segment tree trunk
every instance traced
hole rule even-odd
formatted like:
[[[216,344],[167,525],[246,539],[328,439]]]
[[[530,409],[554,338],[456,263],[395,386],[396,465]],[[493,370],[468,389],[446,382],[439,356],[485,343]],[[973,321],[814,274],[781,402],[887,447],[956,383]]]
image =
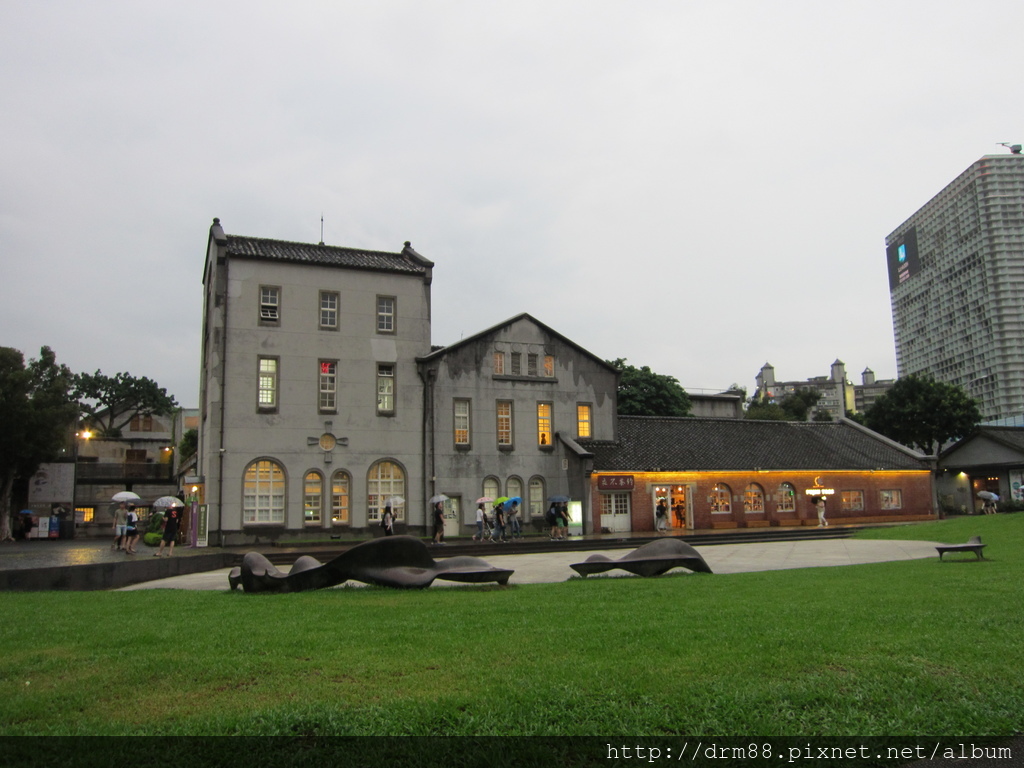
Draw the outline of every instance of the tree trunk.
[[[15,471],[11,468],[3,477],[0,489],[0,542],[5,542],[13,539],[11,521],[11,497],[13,488]]]

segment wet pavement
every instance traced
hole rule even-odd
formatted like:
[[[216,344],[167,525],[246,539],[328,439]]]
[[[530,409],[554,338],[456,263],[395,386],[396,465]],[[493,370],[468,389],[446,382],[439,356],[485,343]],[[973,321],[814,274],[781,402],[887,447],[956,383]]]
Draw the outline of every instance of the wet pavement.
[[[786,540],[695,546],[715,574],[722,574],[797,568],[834,566],[936,557],[935,543],[922,541],[862,540],[843,538],[813,538],[799,541]],[[156,549],[140,544],[136,556],[113,550],[108,539],[73,539],[69,540],[34,540],[0,545],[0,570],[36,569],[80,565],[113,564],[152,557]],[[569,565],[584,561],[593,552],[581,547],[578,537],[574,537],[575,548],[566,551],[553,541],[551,551],[515,553],[516,544],[494,545],[493,552],[478,555],[494,566],[515,570],[509,584],[520,584],[564,581],[576,575]],[[160,588],[228,590],[229,567],[214,570],[172,576],[121,587],[128,590]],[[175,547],[173,558],[185,558],[216,553],[235,553],[241,555],[254,547],[220,548]],[[638,546],[654,538],[655,534],[629,534],[624,549],[603,553],[614,559],[620,557],[633,545]],[[459,544],[447,547],[430,547],[431,556],[437,558],[459,554]],[[635,578],[623,571],[610,571],[608,575]],[[458,586],[452,582],[437,581],[436,587]],[[285,573],[289,566],[279,566]]]

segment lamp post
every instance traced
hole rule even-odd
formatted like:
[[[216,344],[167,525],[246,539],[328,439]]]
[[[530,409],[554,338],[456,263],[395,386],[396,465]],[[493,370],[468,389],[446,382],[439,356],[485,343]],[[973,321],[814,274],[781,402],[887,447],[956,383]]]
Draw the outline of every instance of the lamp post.
[[[66,538],[73,538],[75,528],[77,521],[77,469],[79,454],[79,440],[82,439],[88,441],[92,436],[91,430],[83,430],[75,433],[73,445],[73,477],[71,518]]]

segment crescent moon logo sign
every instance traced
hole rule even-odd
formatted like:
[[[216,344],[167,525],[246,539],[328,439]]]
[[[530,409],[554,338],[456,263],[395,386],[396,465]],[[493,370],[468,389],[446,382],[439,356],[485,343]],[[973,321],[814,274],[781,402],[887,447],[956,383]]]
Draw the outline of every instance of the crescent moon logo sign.
[[[820,476],[816,476],[814,480],[814,484],[817,488],[817,486],[821,486]]]

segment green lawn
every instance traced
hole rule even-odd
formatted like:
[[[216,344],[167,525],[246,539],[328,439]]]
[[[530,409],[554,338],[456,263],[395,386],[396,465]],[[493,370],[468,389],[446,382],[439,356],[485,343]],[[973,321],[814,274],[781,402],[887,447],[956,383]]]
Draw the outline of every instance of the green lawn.
[[[979,533],[988,545],[985,561],[959,558],[728,575],[677,574],[656,579],[594,578],[547,585],[436,588],[420,591],[357,588],[288,595],[150,590],[97,593],[1,593],[0,735],[535,735],[667,736],[681,733],[760,736],[1009,735],[1024,731],[1024,514],[969,518],[865,532],[863,538],[907,538],[959,542]]]

